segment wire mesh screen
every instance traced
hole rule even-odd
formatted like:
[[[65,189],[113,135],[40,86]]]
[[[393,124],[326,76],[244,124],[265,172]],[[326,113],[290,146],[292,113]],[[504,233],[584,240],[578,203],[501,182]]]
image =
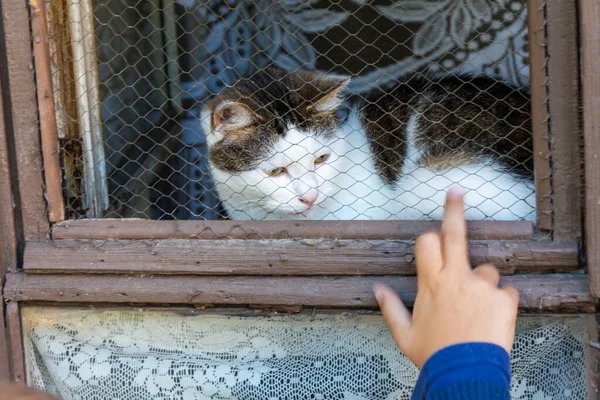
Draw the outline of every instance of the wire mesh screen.
[[[47,3],[55,97],[62,151],[67,217],[137,217],[157,219],[440,219],[445,191],[457,183],[466,191],[467,218],[505,220],[536,219],[528,83],[527,5],[525,0],[368,1],[350,0],[331,2],[314,0],[252,1],[222,0],[95,0],[90,3],[70,0]]]

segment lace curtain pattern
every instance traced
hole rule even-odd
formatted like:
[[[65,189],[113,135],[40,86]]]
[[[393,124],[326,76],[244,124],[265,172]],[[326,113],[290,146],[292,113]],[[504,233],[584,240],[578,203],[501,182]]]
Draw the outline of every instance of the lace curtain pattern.
[[[26,308],[23,313],[28,382],[51,392],[65,400],[102,399],[138,400],[143,399],[228,400],[283,399],[408,400],[419,372],[397,349],[381,316],[344,314],[236,316],[168,312],[71,310],[52,308]],[[586,399],[584,342],[586,335],[585,318],[561,318],[523,317],[519,321],[511,363],[513,374],[511,393],[512,399]]]
[[[375,87],[391,84],[398,79],[419,72],[449,72],[457,70],[499,76],[519,85],[527,85],[528,76],[527,25],[527,8],[525,0],[446,0],[438,1],[420,0],[372,1],[362,0],[342,1],[335,4],[318,0],[248,1],[214,1],[179,0],[180,23],[184,26],[198,26],[185,39],[184,49],[189,54],[182,66],[183,71],[190,71],[183,88],[189,96],[200,100],[219,91],[240,76],[247,75],[272,63],[278,67],[291,71],[307,70],[353,76],[349,91],[353,93],[362,93]]]

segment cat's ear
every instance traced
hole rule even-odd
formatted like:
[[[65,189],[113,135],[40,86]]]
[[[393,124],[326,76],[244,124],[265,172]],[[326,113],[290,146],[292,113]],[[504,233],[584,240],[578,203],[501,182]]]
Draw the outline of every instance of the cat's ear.
[[[350,78],[327,77],[330,79],[330,88],[326,91],[322,97],[312,104],[308,106],[309,111],[312,109],[318,112],[333,111],[337,110],[343,103],[344,99],[341,92],[350,82]]]
[[[225,101],[217,105],[212,115],[212,124],[213,130],[221,130],[228,131],[246,127],[252,124],[257,116],[252,110],[242,103],[229,101]]]
[[[211,146],[222,140],[228,133],[247,126],[251,124],[258,116],[254,113],[246,106],[238,102],[230,101],[224,101],[214,104],[210,103],[202,109],[200,116],[201,124],[206,136],[208,145]]]

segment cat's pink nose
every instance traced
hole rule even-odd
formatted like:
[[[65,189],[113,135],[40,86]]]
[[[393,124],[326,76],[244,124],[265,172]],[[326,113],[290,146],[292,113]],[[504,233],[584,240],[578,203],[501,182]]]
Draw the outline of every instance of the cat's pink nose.
[[[315,203],[318,197],[318,191],[313,189],[306,192],[306,193],[299,197],[299,201],[304,204],[310,207],[311,206]]]

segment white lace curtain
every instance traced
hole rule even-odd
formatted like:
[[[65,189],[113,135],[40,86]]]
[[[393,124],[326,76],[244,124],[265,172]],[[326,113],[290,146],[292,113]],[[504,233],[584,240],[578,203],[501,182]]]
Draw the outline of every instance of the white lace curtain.
[[[49,308],[25,308],[23,314],[28,382],[67,400],[116,399],[122,400],[165,399],[274,400],[303,399],[388,400],[409,399],[419,371],[396,349],[381,315],[340,315],[342,314],[229,316],[198,312],[104,311]],[[587,399],[586,390],[584,343],[586,332],[585,317],[561,318],[523,317],[519,319],[511,366],[513,374],[511,397],[516,400]]]

